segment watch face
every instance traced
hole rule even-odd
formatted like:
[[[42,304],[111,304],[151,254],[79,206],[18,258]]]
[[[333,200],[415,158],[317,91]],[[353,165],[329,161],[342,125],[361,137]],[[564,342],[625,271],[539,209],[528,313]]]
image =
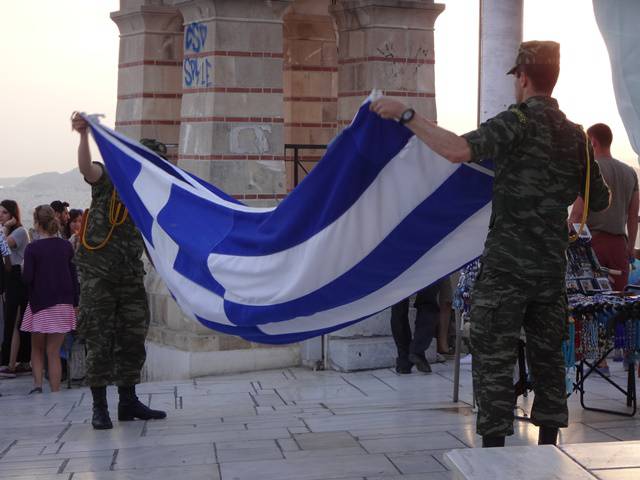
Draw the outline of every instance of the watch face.
[[[405,123],[409,121],[413,118],[414,114],[414,110],[410,109],[408,109],[404,111],[401,117],[402,124],[403,123]]]

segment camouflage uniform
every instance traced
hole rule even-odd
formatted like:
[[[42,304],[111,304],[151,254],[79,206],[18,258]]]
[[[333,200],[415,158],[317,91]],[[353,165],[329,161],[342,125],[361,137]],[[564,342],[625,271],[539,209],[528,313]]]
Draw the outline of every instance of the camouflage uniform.
[[[535,96],[504,111],[465,136],[472,153],[472,161],[492,158],[495,166],[492,214],[480,272],[473,293],[471,305],[471,345],[473,356],[473,379],[478,408],[477,433],[484,436],[512,435],[515,400],[513,374],[521,328],[525,330],[530,364],[534,382],[535,398],[532,411],[532,423],[546,427],[564,427],[568,424],[563,357],[561,349],[567,318],[567,307],[565,287],[566,251],[568,244],[567,209],[584,190],[586,175],[586,140],[581,127],[568,121],[553,97]],[[559,62],[559,47],[552,42],[527,42],[522,44],[517,64]],[[609,193],[591,153],[590,209],[597,211],[608,207]]]
[[[143,241],[132,220],[128,217],[123,224],[115,227],[111,238],[103,248],[91,250],[81,244],[75,258],[79,270],[81,291],[79,309],[78,331],[85,340],[87,348],[87,382],[92,387],[105,386],[113,382],[119,386],[130,386],[140,382],[140,372],[146,357],[144,344],[149,325],[149,310],[143,281],[144,271],[141,257],[143,250]],[[108,235],[110,229],[109,212],[114,186],[103,166],[103,175],[92,187],[92,200],[86,232],[86,241],[89,246],[99,245]]]

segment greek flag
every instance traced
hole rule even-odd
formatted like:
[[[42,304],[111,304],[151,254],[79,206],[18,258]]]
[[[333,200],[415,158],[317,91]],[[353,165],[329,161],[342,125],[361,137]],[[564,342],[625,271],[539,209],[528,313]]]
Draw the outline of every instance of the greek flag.
[[[454,165],[435,154],[402,125],[370,113],[368,100],[359,110],[351,125],[335,138],[314,170],[275,208],[255,208],[243,204],[208,183],[167,162],[141,144],[103,126],[94,117],[86,116],[108,171],[143,238],[156,269],[181,309],[188,317],[208,327],[255,342],[276,344],[296,342],[346,327],[384,309],[460,268],[482,254],[491,209],[492,171],[476,165]]]

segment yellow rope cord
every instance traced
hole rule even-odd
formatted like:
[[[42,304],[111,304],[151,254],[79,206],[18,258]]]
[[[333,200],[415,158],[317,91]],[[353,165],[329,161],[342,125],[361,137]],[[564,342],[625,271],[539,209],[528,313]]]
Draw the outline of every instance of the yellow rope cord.
[[[86,210],[81,227],[81,241],[83,246],[88,250],[92,251],[101,249],[105,247],[111,238],[116,227],[122,225],[125,221],[128,215],[128,211],[121,202],[117,200],[115,189],[113,189],[109,207],[109,222],[111,227],[105,239],[99,244],[94,246],[89,244],[86,239],[86,231],[88,223],[89,210]]]
[[[585,144],[587,164],[586,169],[586,182],[585,186],[584,199],[583,212],[580,226],[576,234],[569,236],[569,242],[575,242],[579,237],[584,229],[588,215],[589,206],[590,184],[590,165],[591,161],[589,149],[589,145],[590,141],[586,132],[584,132],[585,138]]]

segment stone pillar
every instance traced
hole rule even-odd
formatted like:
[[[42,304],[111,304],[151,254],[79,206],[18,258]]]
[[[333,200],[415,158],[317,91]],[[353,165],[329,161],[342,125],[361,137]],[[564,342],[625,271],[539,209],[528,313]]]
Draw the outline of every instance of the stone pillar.
[[[523,33],[523,0],[480,0],[480,43],[478,113],[478,122],[482,122],[502,111],[515,101],[513,76],[509,76],[505,73],[512,68]]]
[[[410,103],[415,110],[432,120],[436,119],[434,61],[434,22],[445,7],[430,0],[414,1],[372,0],[345,0],[329,7],[338,27],[339,56],[338,61],[338,123],[343,126],[349,124],[360,105],[373,89],[379,89],[387,96],[398,97],[406,103]]]
[[[254,205],[271,205],[285,196],[283,92],[283,64],[282,15],[289,2],[280,0],[263,1],[243,0],[173,0],[184,16],[184,57],[179,166],[214,184],[226,192],[241,200]]]
[[[247,203],[258,205],[272,205],[285,195],[285,174],[283,156],[283,90],[282,15],[289,2],[283,1],[233,0],[166,0],[178,8],[184,19],[184,34],[182,40],[184,63],[179,72],[182,92],[178,165]],[[152,380],[173,379],[299,365],[299,345],[271,346],[249,343],[240,338],[213,331],[184,316],[157,275],[148,275],[146,281],[152,317],[147,346],[146,378]]]
[[[118,75],[118,95],[115,126],[117,130],[134,139],[146,138],[154,138],[164,143],[177,145],[179,138],[182,85],[181,79],[182,63],[182,18],[178,10],[171,6],[159,5],[157,1],[143,1],[121,0],[120,10],[111,14],[111,18],[117,25],[120,31],[120,41]],[[169,158],[174,162],[177,157],[177,148],[169,148]]]
[[[285,144],[306,144],[327,145],[336,134],[337,82],[337,57],[336,34],[333,20],[328,12],[329,0],[296,0],[291,6],[284,17],[283,39],[284,43],[284,94]],[[324,153],[322,150],[300,150],[300,158],[306,170],[310,171]],[[294,187],[294,179],[292,158],[287,158],[287,191]],[[304,171],[298,168],[298,176],[299,182],[304,176]]]
[[[397,97],[431,120],[436,120],[434,61],[434,22],[445,7],[430,0],[416,1],[366,0],[344,0],[330,6],[330,11],[336,21],[338,32],[338,124],[343,127],[350,123],[355,113],[372,89],[380,89],[386,96]],[[395,345],[390,334],[390,310],[386,310],[360,323],[332,334],[328,342],[329,366],[339,370],[354,370],[392,366],[396,355]]]

